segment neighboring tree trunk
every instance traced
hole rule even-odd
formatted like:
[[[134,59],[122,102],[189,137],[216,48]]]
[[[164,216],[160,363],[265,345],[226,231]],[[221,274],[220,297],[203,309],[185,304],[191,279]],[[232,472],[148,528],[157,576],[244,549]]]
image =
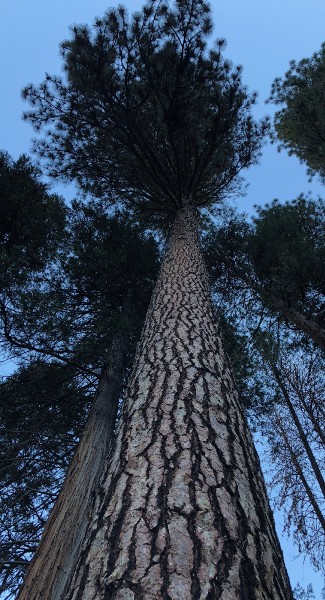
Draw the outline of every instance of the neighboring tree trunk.
[[[325,499],[325,482],[320,468],[318,464],[312,448],[311,447],[307,436],[301,424],[293,404],[291,401],[290,395],[287,388],[275,363],[272,359],[268,359],[268,363],[273,372],[275,379],[278,384],[286,403],[299,436],[301,443],[308,458],[312,469],[321,491],[324,499]],[[325,523],[325,518],[323,518],[323,527]]]
[[[299,385],[299,381],[290,382],[293,388],[298,397],[302,407],[309,419],[313,429],[314,429],[314,435],[319,438],[319,441],[325,449],[325,431],[323,428],[323,424],[325,421],[325,408],[322,395],[316,396],[313,389],[312,396],[312,402],[305,390],[302,390]],[[315,401],[318,404],[316,412],[315,410]]]
[[[305,317],[302,313],[291,307],[286,305],[286,303],[269,290],[265,290],[243,271],[240,269],[236,269],[236,275],[240,278],[254,291],[258,294],[262,302],[267,306],[282,314],[283,317],[298,329],[312,339],[317,346],[324,350],[325,350],[325,330],[318,324],[314,321]]]
[[[313,321],[307,318],[301,313],[291,307],[286,306],[283,301],[270,294],[267,299],[269,303],[285,317],[289,321],[314,341],[314,343],[322,349],[325,350],[325,330],[319,325]],[[262,293],[260,297],[263,297]]]
[[[178,212],[138,349],[112,456],[93,504],[91,521],[73,579],[62,597],[66,600],[217,600],[291,600],[292,595],[267,498],[258,460],[215,325],[206,272],[200,252],[196,227],[196,211],[189,207]],[[36,593],[20,598],[39,598]]]
[[[125,361],[125,353],[128,343],[127,335],[113,342],[110,354],[98,388],[97,394],[78,447],[70,466],[63,486],[51,512],[40,542],[27,573],[25,581],[18,597],[21,600],[30,599],[63,600],[65,590],[73,574],[88,524],[88,518],[95,489],[106,465],[109,447],[112,437],[122,387]]]
[[[289,453],[292,465],[293,465],[296,475],[299,478],[308,498],[309,501],[322,528],[325,534],[325,519],[324,515],[315,495],[306,478],[302,467],[300,463],[297,455],[283,425],[283,421],[275,410],[275,425],[279,432],[283,442]]]

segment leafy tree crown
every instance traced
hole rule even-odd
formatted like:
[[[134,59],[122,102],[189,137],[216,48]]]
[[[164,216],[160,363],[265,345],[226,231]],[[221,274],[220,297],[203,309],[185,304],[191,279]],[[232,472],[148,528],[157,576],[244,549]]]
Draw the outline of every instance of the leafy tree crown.
[[[55,253],[61,232],[65,225],[66,211],[63,199],[54,194],[50,194],[46,186],[42,183],[38,169],[33,166],[29,158],[23,154],[16,162],[4,151],[0,151],[0,288],[19,279],[26,278],[28,273],[38,271],[44,268],[46,262]]]
[[[283,78],[277,78],[272,85],[270,101],[282,107],[275,115],[275,128],[277,136],[280,141],[280,149],[285,148],[291,154],[295,154],[299,159],[307,164],[309,175],[319,174],[322,180],[325,181],[325,118],[324,114],[325,102],[325,42],[319,52],[313,54],[312,58],[305,58],[298,62],[291,60],[290,67]]]
[[[22,93],[32,106],[25,116],[45,136],[35,142],[37,151],[45,160],[48,171],[52,176],[75,180],[86,191],[98,197],[104,197],[114,204],[122,200],[150,216],[153,222],[170,221],[179,207],[189,202],[197,206],[211,206],[226,194],[240,187],[239,171],[257,161],[262,138],[267,126],[266,121],[255,123],[250,112],[256,96],[248,93],[241,81],[241,67],[234,68],[222,55],[223,41],[217,42],[212,49],[207,50],[207,40],[212,29],[209,5],[202,0],[178,0],[173,7],[164,1],[151,0],[129,19],[124,6],[109,10],[102,19],[97,19],[93,27],[73,26],[71,39],[61,45],[65,78],[47,76],[39,87],[28,85]]]

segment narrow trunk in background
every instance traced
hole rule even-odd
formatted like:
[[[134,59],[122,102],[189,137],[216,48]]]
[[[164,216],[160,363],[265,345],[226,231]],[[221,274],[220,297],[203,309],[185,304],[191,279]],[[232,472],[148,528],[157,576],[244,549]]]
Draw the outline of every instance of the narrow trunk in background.
[[[265,290],[250,277],[239,268],[239,269],[234,272],[254,291],[260,296],[261,301],[278,312],[298,329],[312,339],[317,346],[325,350],[325,330],[316,322],[306,317],[301,313],[292,307],[288,306],[284,300],[271,292],[269,289]],[[230,265],[232,267],[231,262]]]
[[[98,388],[97,394],[78,447],[70,466],[62,488],[48,519],[39,545],[28,569],[24,583],[18,596],[19,600],[64,600],[65,591],[73,574],[87,527],[94,491],[105,468],[109,448],[116,419],[117,409],[122,387],[125,361],[124,355],[127,345],[127,337],[113,341],[109,358]]]
[[[322,511],[322,509],[319,503],[320,497],[317,498],[313,490],[309,484],[305,476],[304,470],[299,460],[299,455],[293,444],[291,442],[286,432],[283,422],[275,410],[275,426],[279,431],[284,443],[284,447],[287,449],[290,456],[291,462],[294,468],[294,472],[292,478],[296,480],[297,476],[305,491],[309,501],[322,528],[325,535],[325,517]]]
[[[321,468],[319,466],[312,448],[309,443],[309,440],[302,426],[293,404],[291,401],[290,395],[286,386],[276,365],[273,361],[268,361],[273,371],[276,380],[281,390],[287,406],[291,415],[292,419],[305,452],[309,460],[311,467],[321,491],[324,499],[325,499],[325,483]],[[325,523],[325,518],[322,522]]]
[[[200,251],[196,225],[196,211],[190,206],[178,212],[138,349],[113,453],[94,502],[91,521],[74,576],[64,596],[65,600],[199,600],[291,600],[292,596],[258,460],[215,325],[207,277]]]
[[[304,315],[293,308],[285,305],[285,303],[281,300],[272,295],[269,299],[270,303],[272,303],[275,309],[280,311],[286,319],[295,325],[298,329],[304,333],[313,340],[316,345],[325,350],[325,330],[318,324],[304,316]]]

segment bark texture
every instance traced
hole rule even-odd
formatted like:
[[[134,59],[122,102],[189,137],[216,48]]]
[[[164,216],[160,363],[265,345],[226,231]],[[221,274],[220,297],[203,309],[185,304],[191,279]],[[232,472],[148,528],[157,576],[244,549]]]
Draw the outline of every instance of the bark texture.
[[[137,353],[113,453],[92,508],[92,518],[73,579],[65,596],[66,600],[148,600],[155,599],[178,600],[291,600],[292,596],[257,457],[215,325],[207,277],[199,247],[195,210],[189,207],[180,210],[176,219]]]
[[[111,354],[99,385],[98,391],[80,442],[68,471],[64,484],[51,512],[37,550],[29,567],[24,583],[18,596],[19,600],[64,600],[65,592],[73,574],[87,527],[94,491],[105,468],[109,447],[112,437],[122,385],[124,370],[124,354],[127,344],[127,339],[120,339],[112,344]]]

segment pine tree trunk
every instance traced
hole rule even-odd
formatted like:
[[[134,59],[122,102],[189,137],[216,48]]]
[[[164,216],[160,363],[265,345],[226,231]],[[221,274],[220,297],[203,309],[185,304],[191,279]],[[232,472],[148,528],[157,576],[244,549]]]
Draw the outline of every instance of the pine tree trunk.
[[[294,308],[287,306],[284,300],[278,297],[269,290],[265,290],[262,286],[258,285],[255,281],[239,268],[235,270],[239,278],[243,280],[252,290],[258,294],[262,302],[267,306],[272,308],[279,313],[288,321],[314,341],[315,345],[325,350],[325,330],[318,324],[314,321],[306,317]],[[231,262],[229,267],[233,268]]]
[[[275,363],[271,359],[269,363],[274,374],[276,380],[281,390],[299,437],[307,457],[309,460],[311,468],[314,474],[324,499],[325,499],[325,483],[321,468],[319,466],[312,448],[309,443],[308,438],[302,426],[293,404],[291,401],[290,395],[287,388]],[[323,518],[323,527],[325,523],[325,518]]]
[[[112,457],[93,505],[92,524],[87,534],[73,580],[63,597],[70,600],[151,600],[155,599],[178,600],[266,600],[293,599],[267,498],[258,460],[234,386],[215,325],[206,272],[199,249],[195,210],[189,207],[178,212],[138,349]]]
[[[269,303],[273,305],[275,309],[280,311],[283,315],[283,316],[300,330],[313,340],[316,345],[325,350],[325,330],[319,325],[306,317],[301,313],[291,307],[286,306],[284,302],[271,294],[268,298]]]
[[[285,427],[281,418],[275,410],[275,427],[277,428],[284,443],[284,447],[287,449],[290,456],[290,462],[293,467],[293,471],[292,478],[297,482],[297,476],[300,481],[312,508],[325,534],[325,517],[319,504],[317,498],[307,480],[303,469],[300,463],[298,454],[290,440]]]
[[[19,595],[19,600],[64,600],[64,593],[74,572],[81,546],[88,524],[88,517],[95,489],[104,470],[115,424],[118,405],[122,387],[125,359],[124,355],[128,344],[127,336],[113,342],[108,361],[100,382],[97,394],[78,447],[68,471],[64,484],[51,512],[40,542],[27,573],[25,580]]]

